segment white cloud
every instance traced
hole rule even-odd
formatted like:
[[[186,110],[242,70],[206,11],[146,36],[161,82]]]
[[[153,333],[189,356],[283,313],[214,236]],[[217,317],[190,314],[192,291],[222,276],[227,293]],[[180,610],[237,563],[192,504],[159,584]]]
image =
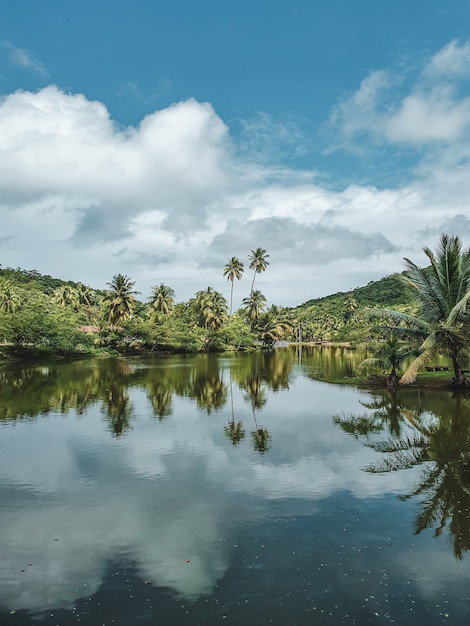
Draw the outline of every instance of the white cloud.
[[[360,143],[359,149],[364,156],[373,144],[388,149],[414,149],[418,159],[405,184],[379,190],[375,185],[353,184],[337,190],[327,186],[314,170],[297,170],[266,161],[266,150],[272,156],[278,147],[295,151],[298,139],[303,147],[304,139],[298,128],[262,114],[247,124],[253,138],[234,137],[210,104],[187,100],[150,114],[136,127],[122,128],[113,121],[103,103],[50,86],[35,93],[22,91],[4,96],[0,101],[0,212],[2,220],[2,265],[35,269],[67,279],[81,280],[101,289],[118,271],[132,276],[145,300],[152,286],[164,280],[176,290],[177,300],[186,300],[204,286],[227,289],[221,271],[227,257],[238,255],[244,262],[250,249],[262,245],[270,254],[271,265],[259,280],[268,301],[293,306],[313,297],[346,290],[402,269],[402,257],[416,258],[422,245],[434,245],[428,238],[455,215],[466,215],[470,193],[470,151],[467,140],[470,116],[470,101],[459,93],[455,82],[463,70],[443,81],[439,67],[465,57],[469,46],[453,43],[435,55],[407,92],[398,94],[401,78],[384,69],[367,76],[356,93],[340,101],[330,116],[331,126],[339,134],[335,145]]]

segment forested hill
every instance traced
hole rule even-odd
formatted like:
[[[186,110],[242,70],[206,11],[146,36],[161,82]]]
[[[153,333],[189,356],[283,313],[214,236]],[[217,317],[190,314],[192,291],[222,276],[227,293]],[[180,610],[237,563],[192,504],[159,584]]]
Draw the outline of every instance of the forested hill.
[[[412,305],[414,302],[414,294],[402,279],[402,274],[393,274],[376,281],[371,281],[365,286],[356,288],[348,292],[340,292],[320,298],[309,300],[294,309],[299,310],[306,309],[312,306],[324,305],[328,308],[332,307],[336,304],[343,308],[345,299],[349,297],[354,299],[358,308],[370,307],[389,308],[393,308]]]

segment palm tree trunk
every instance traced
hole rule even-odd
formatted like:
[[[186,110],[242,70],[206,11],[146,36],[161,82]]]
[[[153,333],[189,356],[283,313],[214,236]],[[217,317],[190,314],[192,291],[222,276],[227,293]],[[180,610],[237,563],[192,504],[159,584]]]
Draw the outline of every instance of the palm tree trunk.
[[[465,384],[465,378],[461,370],[456,356],[454,352],[451,351],[450,354],[454,371],[454,375],[453,384],[459,386]]]

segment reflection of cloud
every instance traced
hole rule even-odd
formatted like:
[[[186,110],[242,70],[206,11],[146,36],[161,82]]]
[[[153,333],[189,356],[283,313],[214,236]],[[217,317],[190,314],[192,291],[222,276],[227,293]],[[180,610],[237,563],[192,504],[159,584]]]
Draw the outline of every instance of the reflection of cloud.
[[[102,574],[118,552],[134,560],[142,578],[190,599],[210,592],[229,567],[227,528],[274,515],[271,501],[291,499],[290,516],[313,514],[321,501],[345,490],[360,498],[405,491],[411,477],[406,473],[378,477],[360,471],[376,454],[332,425],[331,413],[364,408],[358,403],[366,394],[296,378],[289,391],[276,393],[268,402],[257,418],[272,434],[273,446],[268,456],[257,456],[247,440],[235,449],[228,446],[222,430],[227,417],[222,411],[218,420],[210,420],[185,398],[173,398],[174,418],[161,423],[152,418],[146,395],[131,389],[131,398],[137,415],[131,432],[119,440],[111,439],[102,424],[97,406],[77,420],[70,414],[66,420],[51,416],[30,424],[16,423],[15,428],[2,427],[2,459],[1,484],[17,491],[18,497],[5,499],[0,525],[4,549],[0,583],[5,604],[37,611],[49,607],[68,607],[77,598],[93,594],[100,585]],[[240,390],[235,395],[236,416],[248,427],[253,419]]]

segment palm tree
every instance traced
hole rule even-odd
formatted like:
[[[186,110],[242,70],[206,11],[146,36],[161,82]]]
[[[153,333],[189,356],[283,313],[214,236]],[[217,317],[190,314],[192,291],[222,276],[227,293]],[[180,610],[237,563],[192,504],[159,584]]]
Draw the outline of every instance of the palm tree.
[[[206,329],[217,330],[223,325],[226,320],[227,302],[221,293],[216,291],[212,287],[207,287],[207,289],[196,293],[195,298],[195,304],[200,326]]]
[[[420,305],[419,317],[390,310],[372,309],[367,312],[369,316],[389,321],[388,325],[383,324],[375,328],[380,332],[387,332],[411,341],[419,347],[419,354],[413,361],[400,379],[400,383],[408,384],[414,381],[418,372],[426,362],[438,354],[445,353],[450,357],[454,372],[454,384],[461,385],[465,383],[465,378],[461,370],[461,360],[469,346],[470,328],[470,249],[463,251],[458,237],[442,233],[436,255],[426,246],[423,250],[431,265],[422,269],[408,259],[405,259],[406,266],[405,279],[409,286],[414,289]]]
[[[282,338],[288,325],[282,318],[283,316],[283,311],[275,305],[272,305],[268,311],[260,315],[256,325],[256,330],[265,347],[272,347],[276,341]]]
[[[250,330],[253,323],[259,319],[260,313],[264,310],[265,306],[266,300],[265,296],[258,290],[252,291],[249,297],[243,299],[242,303],[244,306],[244,310],[250,322]]]
[[[90,307],[94,304],[95,300],[95,294],[93,290],[88,286],[78,282],[76,292],[79,305],[80,304]]]
[[[159,312],[165,315],[170,314],[173,308],[175,294],[174,290],[165,284],[161,283],[159,286],[155,286],[149,299],[150,303],[150,309],[155,312]]]
[[[114,276],[111,282],[107,283],[111,288],[104,297],[104,314],[106,318],[111,325],[115,325],[120,322],[131,318],[134,311],[135,303],[134,295],[140,293],[131,289],[135,283],[129,277],[119,274]]]
[[[248,260],[250,260],[249,268],[255,271],[254,272],[250,293],[253,293],[254,285],[256,274],[260,273],[266,270],[266,269],[269,264],[267,260],[269,256],[263,248],[260,247],[255,250],[251,250],[248,256]]]
[[[13,313],[16,308],[20,302],[18,294],[11,284],[9,280],[3,280],[0,284],[0,310],[9,313]]]
[[[62,307],[71,306],[76,307],[79,300],[77,290],[67,284],[64,284],[54,290],[53,297],[55,303]]]
[[[389,371],[387,378],[387,385],[393,388],[397,385],[399,379],[397,371],[407,359],[417,354],[416,349],[412,349],[406,344],[400,341],[396,335],[388,334],[383,342],[378,345],[373,357],[365,359],[359,364],[359,368],[374,368],[385,371]]]
[[[223,277],[227,276],[227,280],[231,281],[230,309],[229,318],[232,314],[233,294],[233,289],[234,279],[240,280],[242,276],[244,270],[244,266],[242,262],[236,257],[230,257],[228,261],[223,270]]]

